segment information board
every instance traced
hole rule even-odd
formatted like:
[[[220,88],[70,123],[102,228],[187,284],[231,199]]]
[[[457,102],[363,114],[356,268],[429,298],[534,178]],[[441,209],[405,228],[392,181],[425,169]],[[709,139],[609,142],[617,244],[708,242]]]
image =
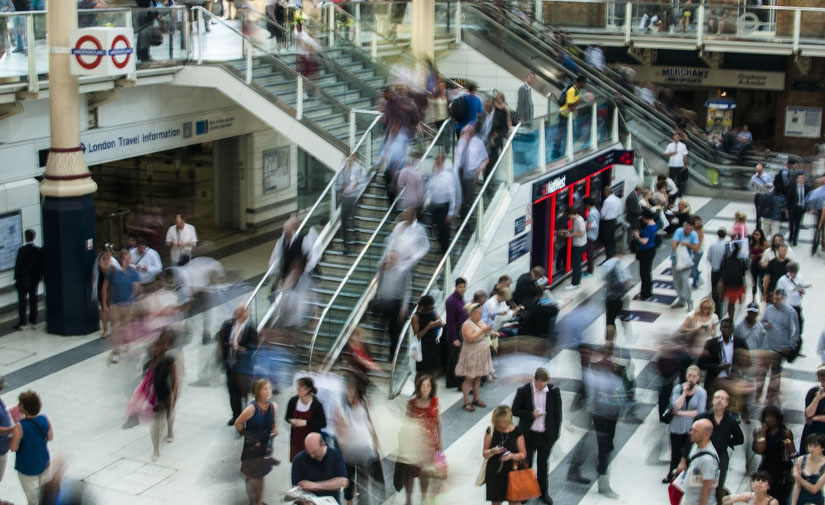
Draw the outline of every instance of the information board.
[[[818,138],[821,132],[822,114],[822,108],[786,106],[785,123],[785,130],[784,135],[790,137]]]
[[[529,232],[525,234],[509,242],[508,259],[508,263],[511,263],[520,257],[530,252]]]
[[[14,268],[18,249],[23,245],[23,240],[22,217],[20,212],[0,215],[0,271],[6,271]]]

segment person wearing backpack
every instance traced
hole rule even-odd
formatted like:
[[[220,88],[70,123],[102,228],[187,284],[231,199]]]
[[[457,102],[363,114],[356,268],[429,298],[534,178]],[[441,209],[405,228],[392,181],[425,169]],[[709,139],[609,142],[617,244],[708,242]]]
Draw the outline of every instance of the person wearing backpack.
[[[557,132],[555,136],[557,140],[551,151],[551,160],[558,159],[566,153],[567,137],[567,123],[571,112],[575,113],[575,111],[581,99],[581,92],[586,85],[586,76],[580,75],[576,78],[576,83],[567,87],[562,91],[557,100],[559,107],[559,121],[557,124]]]
[[[727,305],[728,318],[733,320],[737,303],[743,303],[745,300],[745,279],[748,269],[748,265],[745,259],[741,258],[739,254],[741,246],[740,242],[731,242],[727,253],[722,263],[722,282],[724,286],[724,301]]]
[[[718,483],[720,469],[718,455],[710,440],[713,432],[713,423],[707,419],[700,419],[693,422],[690,432],[690,440],[695,444],[690,452],[686,470],[679,475],[674,481],[679,488],[683,490],[684,494],[681,501],[681,505],[718,505],[715,489]]]
[[[474,82],[467,85],[467,92],[454,99],[450,104],[449,108],[450,116],[455,122],[455,131],[456,139],[458,140],[464,127],[470,124],[475,124],[478,116],[483,110],[483,106],[480,99],[476,94],[477,86]]]

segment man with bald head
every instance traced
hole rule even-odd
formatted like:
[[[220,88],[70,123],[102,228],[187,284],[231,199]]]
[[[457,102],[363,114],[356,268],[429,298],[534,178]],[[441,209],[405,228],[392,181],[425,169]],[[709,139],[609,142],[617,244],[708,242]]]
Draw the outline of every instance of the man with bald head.
[[[744,436],[740,426],[739,419],[727,411],[729,404],[729,394],[722,388],[713,393],[711,410],[698,415],[695,420],[705,419],[711,421],[713,429],[711,437],[711,443],[716,452],[719,459],[720,474],[719,481],[719,486],[724,486],[729,464],[728,448],[732,449],[744,443]],[[687,444],[682,460],[678,469],[683,470],[687,464],[687,460],[692,449],[692,444]]]
[[[339,451],[326,445],[320,434],[316,433],[311,433],[305,437],[305,449],[296,455],[293,461],[291,475],[292,484],[319,497],[328,496],[333,497],[340,505],[341,501],[340,491],[348,485],[347,471],[343,457]]]
[[[715,489],[718,485],[719,473],[719,460],[718,455],[711,441],[714,427],[712,421],[705,419],[697,419],[693,424],[690,433],[691,441],[694,445],[687,461],[687,469],[676,478],[680,487],[684,490],[684,495],[680,505],[719,505],[716,496]]]

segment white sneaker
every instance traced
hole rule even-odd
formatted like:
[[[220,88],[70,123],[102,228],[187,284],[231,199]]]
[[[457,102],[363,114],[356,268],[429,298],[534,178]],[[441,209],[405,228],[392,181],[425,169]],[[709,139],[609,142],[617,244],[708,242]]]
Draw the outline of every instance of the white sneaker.
[[[680,299],[678,298],[671,303],[670,307],[673,308],[681,308],[685,306],[685,303]]]
[[[694,308],[693,304],[688,304],[687,307],[687,312],[690,312],[694,310]]]
[[[576,285],[570,284],[566,286],[563,289],[567,291],[570,291],[578,289],[580,286],[581,285]]]
[[[114,353],[111,357],[111,363],[119,363],[119,355],[115,354]]]

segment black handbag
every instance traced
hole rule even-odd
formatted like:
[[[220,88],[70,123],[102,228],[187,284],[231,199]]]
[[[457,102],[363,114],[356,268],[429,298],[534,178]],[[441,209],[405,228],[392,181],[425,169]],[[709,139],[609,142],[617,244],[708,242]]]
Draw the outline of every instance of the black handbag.
[[[163,42],[163,32],[157,27],[153,26],[148,28],[148,41],[151,46],[160,46]]]

